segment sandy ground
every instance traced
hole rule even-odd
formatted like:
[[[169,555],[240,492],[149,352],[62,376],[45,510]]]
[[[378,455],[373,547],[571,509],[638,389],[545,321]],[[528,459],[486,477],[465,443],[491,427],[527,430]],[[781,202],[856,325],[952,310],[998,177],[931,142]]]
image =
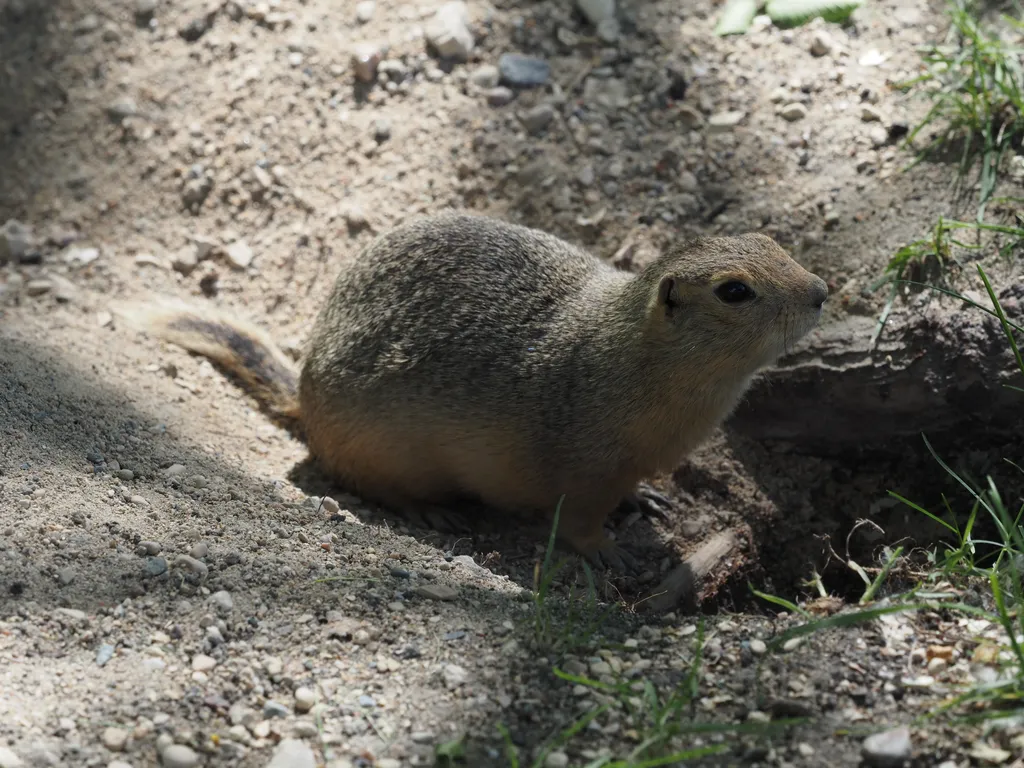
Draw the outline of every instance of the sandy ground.
[[[683,681],[693,659],[698,618],[677,612],[651,617],[636,610],[638,596],[714,533],[733,531],[743,544],[705,585],[706,645],[695,710],[698,721],[727,723],[810,716],[810,723],[769,736],[678,736],[675,745],[727,744],[719,765],[858,765],[867,733],[908,720],[945,696],[985,627],[944,614],[893,617],[856,631],[826,633],[767,657],[762,645],[796,620],[751,597],[747,583],[792,597],[811,594],[804,582],[816,567],[836,594],[858,597],[858,579],[834,559],[856,519],[871,518],[884,532],[860,527],[852,547],[867,558],[905,535],[931,536],[917,517],[885,500],[887,488],[936,493],[936,468],[901,445],[828,460],[742,439],[725,430],[660,485],[686,510],[672,522],[620,519],[618,533],[650,564],[642,573],[602,581],[598,592],[611,611],[600,623],[564,615],[574,568],[559,577],[550,605],[557,624],[575,634],[554,648],[541,642],[530,592],[545,533],[488,526],[463,537],[422,530],[333,488],[306,463],[305,448],[266,419],[246,393],[203,360],[118,326],[109,302],[165,294],[214,303],[259,322],[288,348],[297,351],[334,276],[377,233],[413,216],[454,206],[540,227],[633,268],[674,239],[700,233],[768,232],[831,284],[825,325],[878,314],[882,298],[865,291],[897,247],[926,233],[938,214],[955,213],[948,167],[929,165],[901,174],[908,157],[896,141],[926,106],[887,87],[917,71],[916,46],[944,30],[940,3],[874,2],[847,28],[817,23],[789,32],[762,25],[744,38],[714,39],[715,10],[708,2],[622,2],[607,40],[568,2],[468,4],[474,45],[467,61],[441,61],[425,44],[438,3],[270,2],[0,0],[0,218],[14,247],[0,282],[0,766],[431,766],[437,747],[461,739],[468,766],[506,765],[503,723],[526,765],[564,728],[598,704],[603,696],[552,676],[552,667],[605,680],[650,681],[666,696]],[[605,752],[622,758],[644,738],[644,718],[616,705],[540,765],[583,765]],[[1024,750],[1018,730],[987,735],[933,725],[913,730],[913,766],[967,765],[971,749]],[[496,65],[506,52],[535,56],[550,67],[539,88],[508,89]],[[376,66],[376,82],[359,83],[352,51]],[[1012,277],[1016,265],[999,262],[996,278]]]

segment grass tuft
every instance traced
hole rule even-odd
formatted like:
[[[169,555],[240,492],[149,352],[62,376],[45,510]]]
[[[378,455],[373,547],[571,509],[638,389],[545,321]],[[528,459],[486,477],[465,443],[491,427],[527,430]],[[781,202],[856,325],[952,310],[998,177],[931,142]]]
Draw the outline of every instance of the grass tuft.
[[[1024,76],[1020,60],[1021,48],[1004,42],[998,35],[985,30],[975,14],[974,4],[968,0],[954,0],[949,7],[950,28],[945,43],[924,48],[921,52],[925,74],[901,85],[904,90],[923,84],[927,86],[924,92],[932,106],[919,124],[910,131],[906,139],[908,146],[927,129],[933,133],[912,164],[952,149],[959,152],[956,185],[963,191],[974,167],[978,165],[977,182],[979,189],[977,219],[982,220],[985,208],[995,189],[1001,162],[1008,151],[1020,147],[1024,138]],[[1004,20],[1018,29],[1024,28],[1020,21],[1004,16]]]

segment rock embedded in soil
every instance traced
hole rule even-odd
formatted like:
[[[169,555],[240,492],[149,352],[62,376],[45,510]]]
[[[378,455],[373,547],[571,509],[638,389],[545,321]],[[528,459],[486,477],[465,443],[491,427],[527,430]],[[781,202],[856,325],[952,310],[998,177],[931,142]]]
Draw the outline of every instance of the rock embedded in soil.
[[[542,59],[515,53],[505,53],[499,58],[498,65],[501,82],[509,86],[523,88],[531,88],[543,86],[548,82],[551,72],[550,64]]]
[[[896,768],[903,765],[912,755],[912,745],[909,727],[904,726],[891,730],[874,734],[866,738],[862,745],[862,756],[866,764],[875,768]]]
[[[426,26],[424,33],[427,42],[443,58],[465,60],[474,48],[474,38],[469,26],[469,12],[466,3],[459,0],[454,0],[441,6]]]

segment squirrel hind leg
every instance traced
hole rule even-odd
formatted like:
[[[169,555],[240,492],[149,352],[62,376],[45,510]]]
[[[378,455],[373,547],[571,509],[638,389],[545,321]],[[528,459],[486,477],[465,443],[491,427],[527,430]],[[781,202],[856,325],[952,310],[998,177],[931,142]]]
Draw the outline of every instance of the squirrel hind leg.
[[[604,526],[609,510],[602,514],[600,506],[588,504],[585,500],[579,499],[571,504],[567,498],[559,511],[558,537],[594,566],[601,570],[610,569],[621,572],[630,572],[639,569],[639,563],[633,555],[607,535]]]

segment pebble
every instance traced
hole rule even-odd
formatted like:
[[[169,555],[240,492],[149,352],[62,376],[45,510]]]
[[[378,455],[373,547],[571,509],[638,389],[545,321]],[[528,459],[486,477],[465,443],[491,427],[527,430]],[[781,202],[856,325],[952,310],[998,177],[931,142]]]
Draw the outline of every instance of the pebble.
[[[157,577],[164,574],[168,569],[168,565],[166,559],[162,557],[148,557],[145,564],[145,569],[147,574],[152,577]]]
[[[58,583],[62,586],[69,586],[75,579],[75,573],[73,569],[69,568],[63,568],[58,571],[57,575]]]
[[[587,20],[595,27],[603,21],[610,18],[614,18],[616,13],[615,0],[577,0],[576,5]]]
[[[113,473],[119,479],[125,481],[130,481],[134,480],[135,475],[133,471],[128,469],[120,469]]]
[[[210,597],[210,601],[220,613],[230,613],[233,609],[233,599],[231,593],[225,590],[221,590],[214,593]]]
[[[362,0],[356,4],[355,15],[359,24],[366,24],[371,20],[376,10],[376,4],[374,0]]]
[[[883,119],[883,115],[876,107],[869,105],[862,106],[861,116],[861,120],[865,122],[881,122]]]
[[[198,542],[190,549],[190,556],[197,559],[204,559],[209,553],[209,546],[204,542]]]
[[[160,753],[162,768],[193,768],[199,764],[199,758],[195,751],[185,745],[175,744],[171,744],[163,749]]]
[[[862,745],[862,755],[865,762],[869,765],[878,768],[884,768],[900,766],[912,756],[912,745],[909,727],[904,726],[891,730],[874,734],[866,738]]]
[[[299,687],[294,691],[295,703],[295,710],[300,713],[305,713],[311,710],[315,703],[316,699],[314,691],[307,687]]]
[[[272,699],[268,699],[263,706],[263,713],[265,718],[283,718],[288,716],[290,711],[286,706]]]
[[[453,690],[458,687],[465,684],[469,678],[469,672],[464,667],[454,664],[446,664],[442,669],[443,678],[448,689]]]
[[[52,288],[52,282],[46,279],[36,279],[32,280],[29,280],[25,285],[26,294],[34,297],[43,295],[49,292]]]
[[[0,745],[0,768],[23,768],[24,762],[10,749]]]
[[[749,644],[750,650],[754,655],[761,656],[767,652],[767,646],[761,639],[752,639]]]
[[[539,87],[547,83],[551,73],[551,67],[545,60],[516,53],[506,53],[499,56],[498,67],[501,80],[504,84],[515,87],[526,88]]]
[[[196,654],[192,659],[191,666],[194,671],[205,672],[212,670],[217,664],[216,659],[204,654]]]
[[[106,768],[134,768],[131,764],[124,761],[119,760],[115,760],[107,764]]]
[[[513,100],[515,95],[512,90],[504,86],[499,86],[490,90],[487,95],[488,104],[493,107],[499,107],[507,105]]]
[[[742,121],[745,116],[745,112],[737,110],[719,113],[712,115],[708,120],[709,131],[713,133],[727,132],[730,131]]]
[[[146,20],[155,14],[158,6],[159,0],[136,0],[135,7],[135,15],[141,19]]]
[[[835,44],[830,35],[825,30],[817,30],[813,35],[810,47],[810,51],[813,56],[818,57],[829,55],[835,48]]]
[[[96,659],[95,660],[97,665],[102,667],[108,663],[114,655],[115,647],[111,644],[105,644],[107,643],[101,645],[97,651]]]
[[[483,64],[473,71],[469,77],[471,83],[477,87],[484,90],[493,88],[498,86],[500,82],[500,72],[497,66],[489,64]]]
[[[0,229],[0,264],[8,261],[19,262],[26,260],[33,247],[33,240],[31,231],[29,227],[14,219],[9,219]]]
[[[805,118],[807,114],[807,109],[803,104],[796,102],[785,105],[782,109],[781,114],[784,119],[790,122],[793,122]]]
[[[889,140],[889,132],[884,126],[876,125],[871,128],[869,133],[869,137],[874,148],[879,148],[887,144]]]
[[[309,746],[302,741],[295,739],[283,739],[276,748],[265,768],[316,768],[317,763],[313,752]]]
[[[449,601],[456,599],[458,593],[454,588],[441,584],[426,584],[418,587],[413,591],[413,594],[430,600]]]
[[[202,579],[205,579],[208,574],[208,567],[200,561],[191,557],[183,555],[179,555],[176,560],[176,565],[183,566],[187,568]]]
[[[545,760],[545,768],[566,768],[569,764],[569,758],[567,754],[559,751],[556,751],[549,754]]]
[[[373,134],[375,141],[382,143],[391,138],[392,132],[391,121],[385,118],[380,118],[374,121]]]
[[[237,269],[246,269],[252,262],[254,253],[245,240],[239,240],[229,245],[225,250],[225,254],[231,266]]]
[[[441,57],[459,60],[465,60],[474,47],[474,38],[469,26],[469,14],[467,4],[459,0],[454,0],[441,6],[425,27],[424,34],[427,41]]]
[[[555,117],[555,110],[552,105],[545,103],[536,106],[527,111],[520,116],[522,122],[528,133],[535,135],[539,134],[545,130]]]
[[[161,552],[162,546],[159,542],[148,540],[144,540],[139,543],[138,548],[142,554],[146,554],[155,556]]]
[[[700,128],[704,123],[704,118],[701,112],[696,108],[688,104],[679,104],[677,110],[677,115],[682,123],[689,128],[694,129]]]
[[[355,78],[359,81],[365,83],[371,83],[376,81],[378,67],[382,58],[382,53],[378,45],[367,43],[357,43],[353,49],[350,62]]]
[[[105,747],[111,751],[116,752],[124,751],[126,745],[130,734],[127,730],[115,727],[108,727],[103,732],[102,737],[102,741]]]

